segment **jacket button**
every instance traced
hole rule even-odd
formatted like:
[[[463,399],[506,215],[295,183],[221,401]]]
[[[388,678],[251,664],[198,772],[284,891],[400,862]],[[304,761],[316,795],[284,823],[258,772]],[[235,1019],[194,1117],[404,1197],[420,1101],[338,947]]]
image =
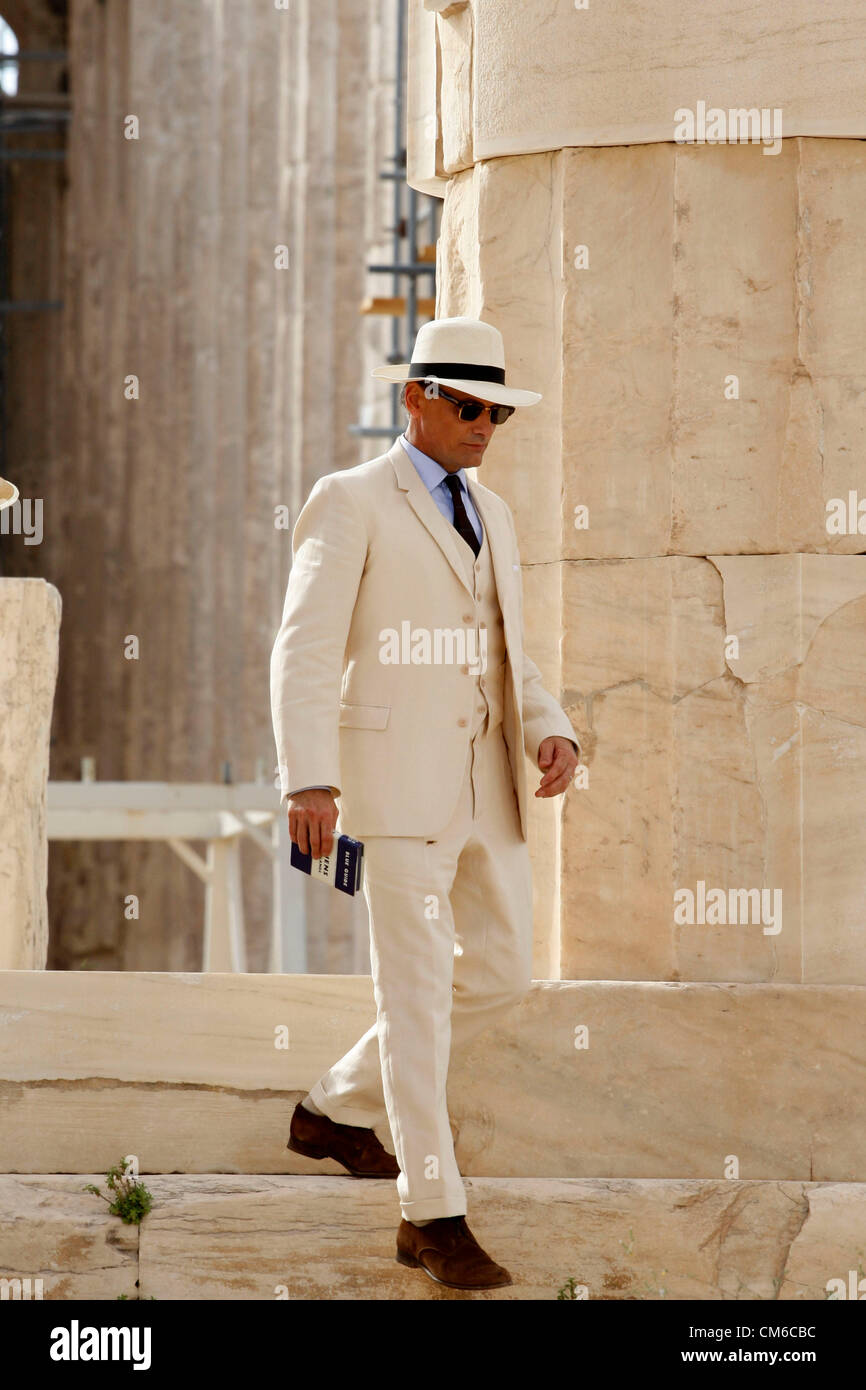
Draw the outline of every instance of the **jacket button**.
[[[468,722],[466,718],[461,718],[457,720],[458,726],[463,727],[467,726]]]
[[[472,621],[472,614],[464,614],[462,621],[467,623]]]

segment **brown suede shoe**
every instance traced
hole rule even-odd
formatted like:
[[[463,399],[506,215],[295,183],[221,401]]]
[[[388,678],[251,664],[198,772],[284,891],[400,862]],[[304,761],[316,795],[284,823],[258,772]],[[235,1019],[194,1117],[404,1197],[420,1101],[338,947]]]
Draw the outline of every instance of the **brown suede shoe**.
[[[400,1171],[396,1158],[387,1152],[372,1129],[336,1123],[326,1116],[316,1114],[308,1110],[299,1101],[293,1112],[287,1149],[315,1159],[330,1157],[341,1163],[354,1177],[396,1178]]]
[[[440,1284],[459,1289],[487,1289],[511,1285],[513,1281],[507,1270],[492,1260],[480,1246],[466,1224],[465,1215],[435,1219],[423,1228],[403,1219],[397,1233],[397,1262],[410,1267],[421,1267],[429,1277]]]

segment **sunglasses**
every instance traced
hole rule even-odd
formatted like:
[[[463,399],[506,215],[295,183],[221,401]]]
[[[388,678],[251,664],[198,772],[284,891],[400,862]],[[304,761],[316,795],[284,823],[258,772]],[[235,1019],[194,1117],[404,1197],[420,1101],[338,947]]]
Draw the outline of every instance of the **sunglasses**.
[[[475,421],[483,411],[490,411],[491,424],[498,425],[504,423],[514,412],[515,406],[497,405],[487,406],[478,401],[464,401],[453,396],[436,383],[432,383],[436,389],[436,394],[444,398],[458,407],[458,415],[461,421]]]

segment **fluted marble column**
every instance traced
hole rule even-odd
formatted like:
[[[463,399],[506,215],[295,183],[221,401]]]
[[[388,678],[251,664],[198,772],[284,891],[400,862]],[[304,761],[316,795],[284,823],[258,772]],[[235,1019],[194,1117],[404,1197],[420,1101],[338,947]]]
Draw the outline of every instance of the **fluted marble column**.
[[[62,596],[64,612],[50,777],[78,779],[83,756],[94,757],[98,779],[220,781],[227,761],[234,780],[273,779],[274,755],[267,668],[289,571],[291,526],[316,477],[377,452],[348,433],[369,394],[362,364],[368,324],[359,313],[370,246],[383,240],[382,134],[377,114],[387,106],[394,65],[392,3],[302,0],[287,6],[178,0],[82,0],[71,8],[68,35],[71,120],[66,166],[50,166],[64,190],[63,216],[53,216],[59,254],[48,258],[65,305],[53,328],[59,360],[49,394],[35,371],[17,399],[33,462],[21,494],[44,498],[44,539],[34,554],[14,535],[3,541],[7,572],[49,577]],[[62,843],[49,847],[52,968],[197,969],[201,960],[203,886],[163,845]],[[309,887],[310,970],[364,970],[365,905]],[[266,969],[271,884],[268,864],[255,845],[243,846],[250,969]],[[139,897],[140,918],[130,923],[122,910],[127,894]]]

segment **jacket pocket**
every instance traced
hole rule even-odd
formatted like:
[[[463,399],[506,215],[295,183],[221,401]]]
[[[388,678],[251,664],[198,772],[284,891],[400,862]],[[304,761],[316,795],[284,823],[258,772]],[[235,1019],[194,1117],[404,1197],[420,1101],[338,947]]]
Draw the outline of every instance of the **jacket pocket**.
[[[387,726],[391,710],[390,706],[352,704],[340,701],[339,726],[344,727],[364,728],[382,730]]]

